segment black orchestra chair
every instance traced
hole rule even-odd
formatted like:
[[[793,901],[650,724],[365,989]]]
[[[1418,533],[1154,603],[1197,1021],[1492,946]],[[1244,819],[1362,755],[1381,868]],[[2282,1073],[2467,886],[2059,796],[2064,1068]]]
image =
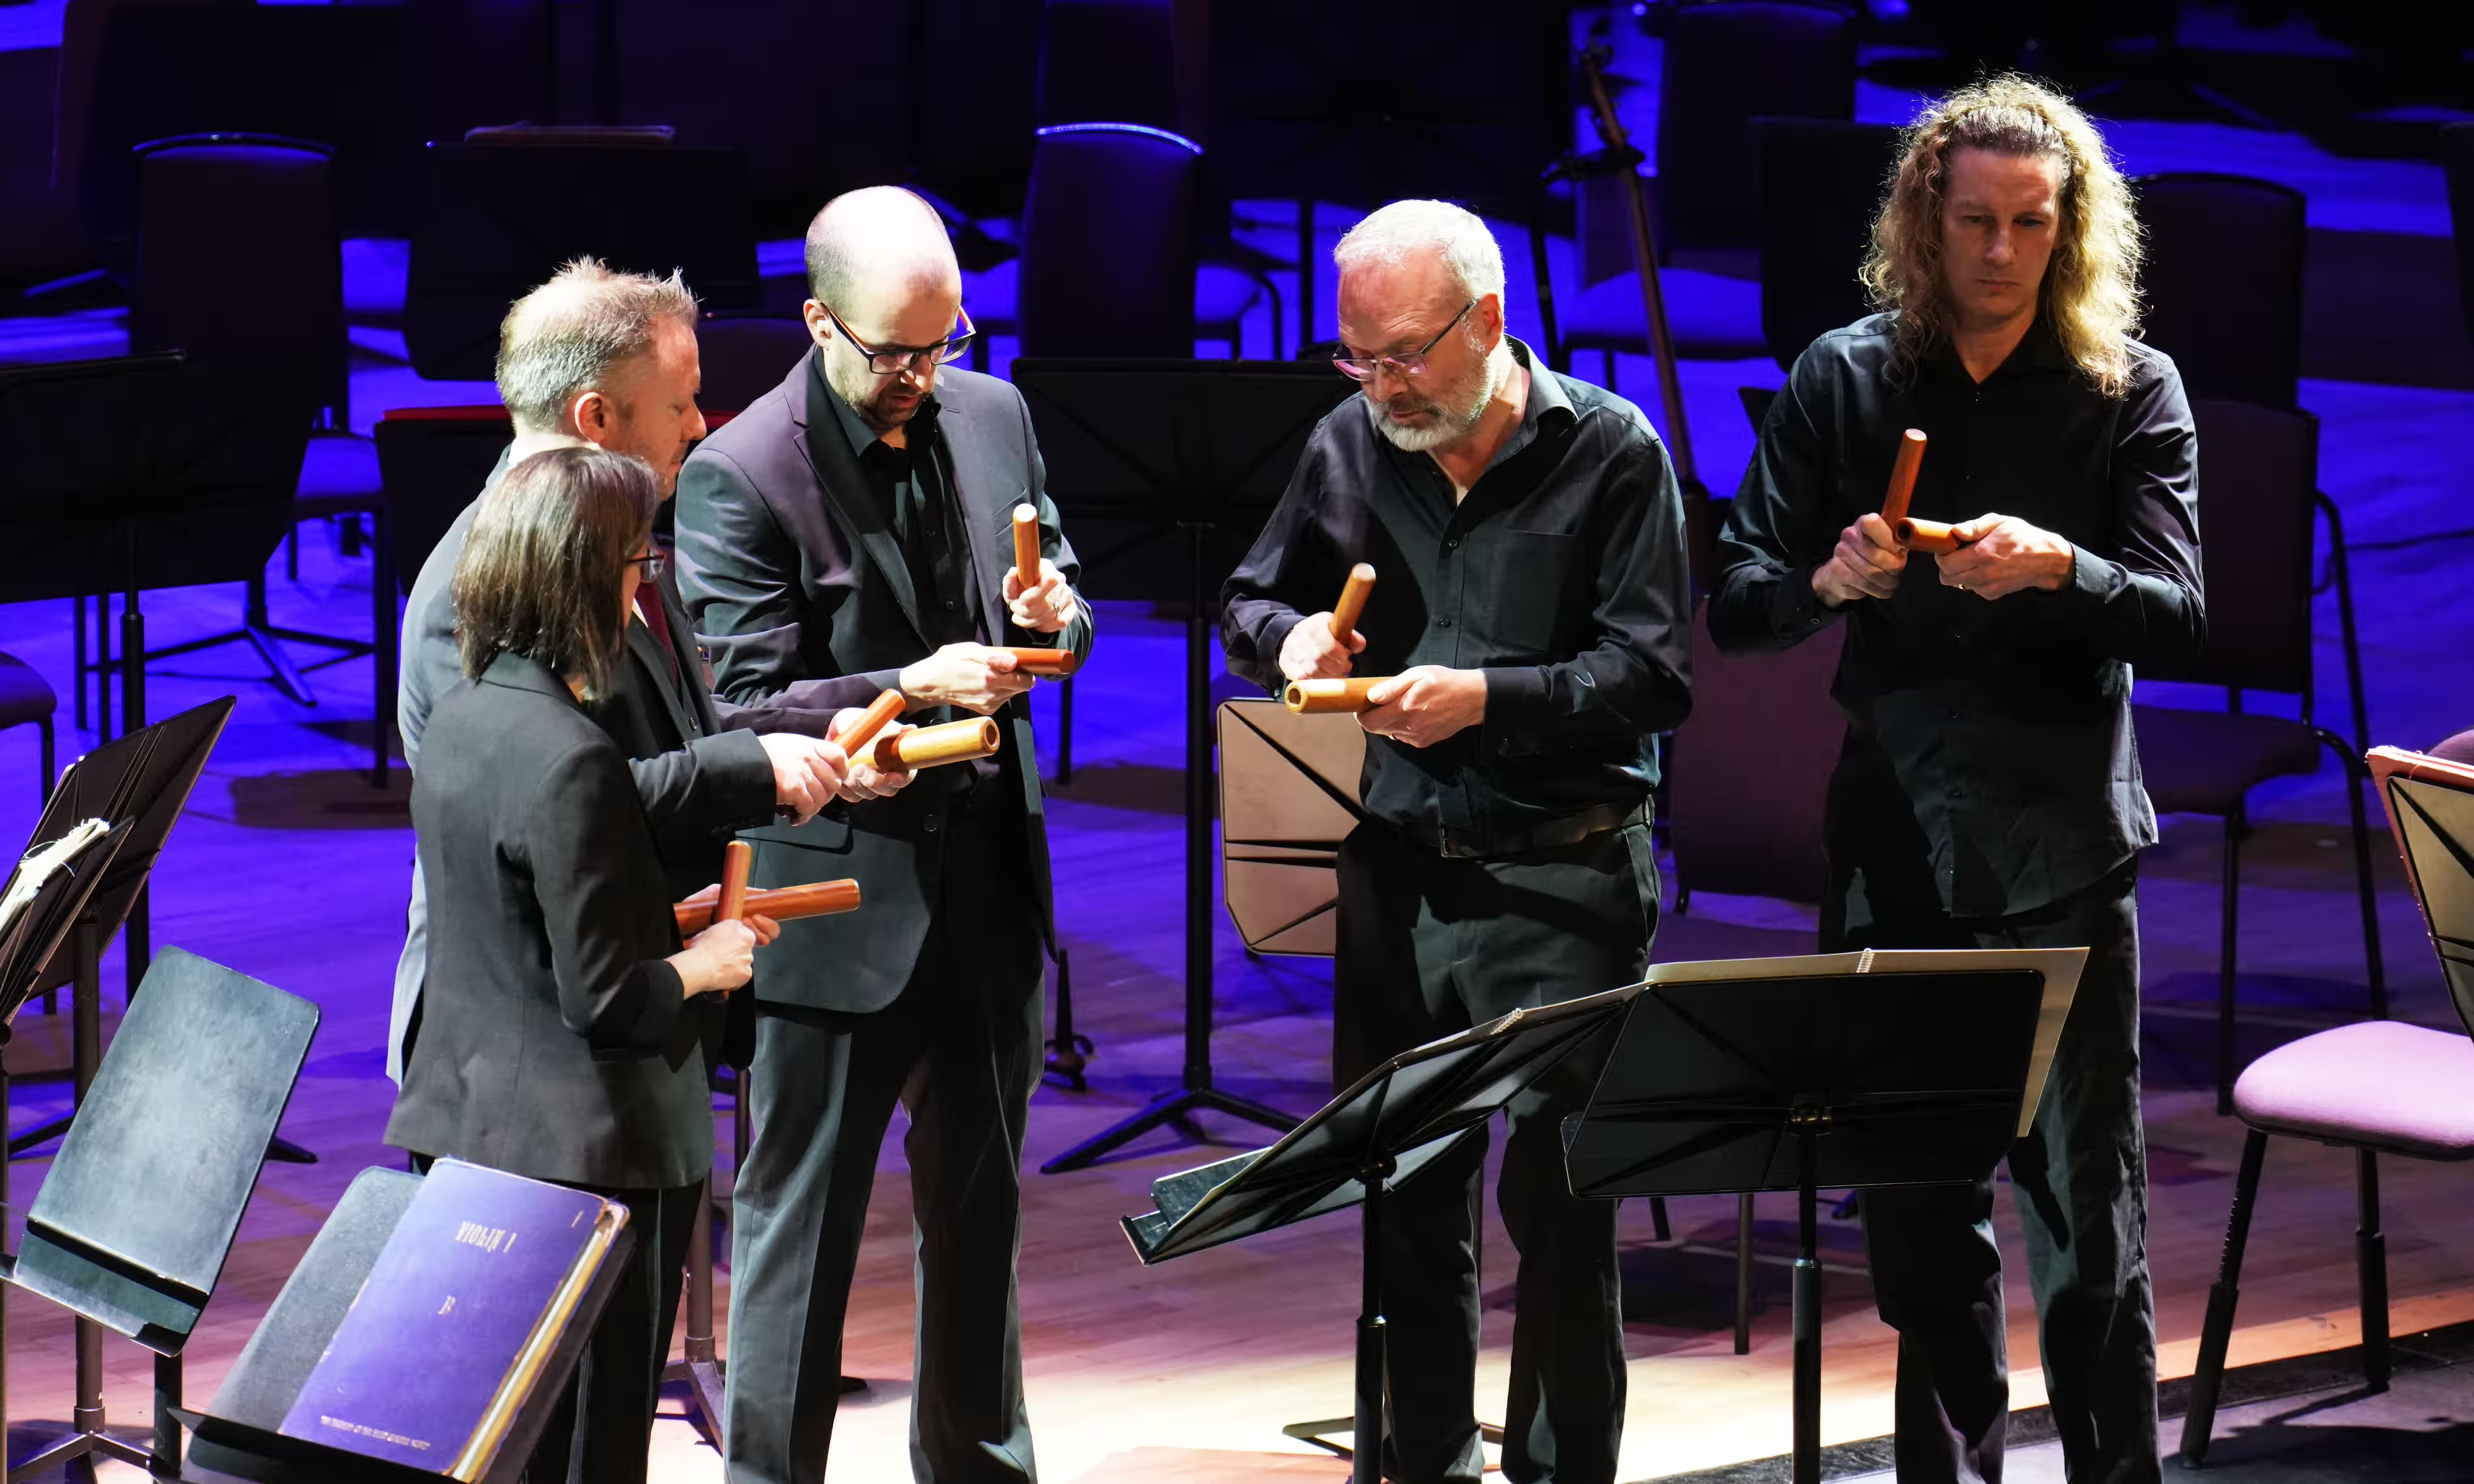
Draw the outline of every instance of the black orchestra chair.
[[[2239,1280],[2268,1138],[2272,1134],[2347,1150],[2354,1156],[2358,1198],[2357,1262],[2364,1376],[2370,1391],[2385,1391],[2390,1375],[2387,1278],[2378,1189],[2379,1155],[2450,1162],[2474,1161],[2474,1103],[2465,1096],[2474,1077],[2474,872],[2466,864],[2474,831],[2474,734],[2466,732],[2421,756],[2383,748],[2372,756],[2409,878],[2428,926],[2460,1023],[2445,1030],[2378,1018],[2313,1034],[2266,1053],[2244,1072],[2235,1089],[2235,1110],[2247,1128],[2217,1279],[2211,1292],[2180,1444],[2185,1468],[2199,1467],[2208,1450],[2235,1319]]]
[[[2288,186],[2240,176],[2180,173],[2144,176],[2133,182],[2147,252],[2141,275],[2146,306],[2142,338],[2173,358],[2189,396],[2239,400],[2277,408],[2296,407],[2301,365],[2305,198]],[[2244,244],[2238,254],[2221,251],[2227,240]]]
[[[1752,121],[1760,270],[1760,320],[1763,339],[1774,361],[1784,370],[1819,336],[1865,317],[1870,307],[1857,273],[1870,248],[1871,227],[1896,158],[1900,131],[1892,126],[1837,119],[1758,118]]]
[[[58,697],[40,674],[11,654],[0,653],[0,731],[32,723],[38,729],[39,746],[38,808],[48,800],[57,772],[55,724]]]
[[[2341,528],[2335,505],[2316,490],[2318,427],[2311,415],[2235,401],[2199,399],[2194,402],[2212,509],[2201,542],[2207,614],[2207,648],[2194,671],[2162,678],[2225,687],[2229,706],[2222,711],[2134,705],[2139,757],[2149,798],[2158,813],[2195,813],[2224,820],[2216,1082],[2220,1113],[2234,1108],[2237,938],[2241,844],[2247,827],[2248,791],[2273,778],[2314,775],[2326,749],[2345,770],[2371,1015],[2388,1014],[2363,787],[2367,777],[2359,739],[2367,730]],[[2315,515],[2328,520],[2355,740],[2315,722],[2312,628]],[[2243,709],[2244,697],[2263,691],[2298,701],[2299,720]]]
[[[308,385],[330,428],[349,428],[349,378],[337,205],[330,151],[318,143],[251,134],[206,134],[154,141],[137,149],[137,234],[129,320],[132,353],[175,349]],[[393,630],[395,608],[384,581],[385,515],[375,448],[368,441],[340,431],[310,439],[295,495],[295,519],[348,518],[347,554],[357,552],[360,517],[371,519],[379,554],[373,564],[373,634],[368,641],[279,627],[271,620],[263,573],[247,583],[242,628],[158,652],[178,653],[244,640],[260,655],[278,687],[303,706],[317,704],[286,642],[334,650],[327,664],[366,655],[382,667],[380,629]],[[374,765],[383,778],[386,742],[380,726]],[[391,691],[395,676],[374,672],[374,692]],[[297,533],[287,568],[297,577]]]

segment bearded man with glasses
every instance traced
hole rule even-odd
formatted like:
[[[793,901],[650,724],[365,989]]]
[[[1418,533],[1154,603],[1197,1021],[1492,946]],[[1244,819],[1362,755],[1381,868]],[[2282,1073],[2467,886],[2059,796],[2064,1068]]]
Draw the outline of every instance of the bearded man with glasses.
[[[1442,202],[1385,205],[1338,245],[1339,370],[1365,389],[1320,424],[1262,538],[1224,589],[1223,635],[1231,669],[1273,690],[1298,678],[1373,674],[1361,823],[1340,849],[1333,1079],[1343,1087],[1397,1052],[1510,1012],[1636,983],[1644,971],[1660,905],[1647,802],[1659,772],[1653,738],[1686,716],[1691,616],[1681,496],[1661,443],[1636,406],[1551,369],[1505,332],[1502,254],[1480,218]],[[1604,1049],[1575,1055],[1510,1107],[1498,1201],[1519,1260],[1502,1473],[1516,1484],[1613,1484],[1625,1390],[1613,1203],[1574,1199],[1564,1174],[1560,1123],[1585,1105]],[[1404,1484],[1476,1484],[1482,1464],[1473,1390],[1482,1314],[1473,1229],[1485,1143],[1481,1134],[1394,1196],[1382,1254],[1391,1426],[1383,1471]],[[1373,564],[1380,579],[1358,631],[1335,636],[1329,608],[1358,562]]]
[[[1058,528],[1024,402],[1007,383],[951,366],[972,337],[944,225],[918,196],[891,187],[839,196],[817,214],[807,236],[812,348],[785,381],[697,448],[679,477],[678,584],[724,696],[827,715],[898,688],[913,723],[992,714],[1005,725],[998,756],[932,770],[894,796],[833,807],[803,830],[757,829],[752,883],[768,887],[856,876],[867,898],[864,912],[790,923],[763,958],[750,1092],[754,1138],[735,1194],[725,1454],[735,1484],[820,1484],[839,1392],[844,1318],[880,1147],[897,1099],[906,1103],[919,1276],[911,1452],[919,1480],[1028,1484],[1035,1475],[1022,1384],[1015,1281],[1020,1217],[1018,1176],[1031,1093],[1042,1069],[1043,950],[1053,945],[1048,856],[1027,697],[1010,647],[1091,647],[1091,614],[1071,586],[1079,569]],[[1010,512],[1025,502],[1038,508],[1043,557],[1034,572],[1014,569]]]

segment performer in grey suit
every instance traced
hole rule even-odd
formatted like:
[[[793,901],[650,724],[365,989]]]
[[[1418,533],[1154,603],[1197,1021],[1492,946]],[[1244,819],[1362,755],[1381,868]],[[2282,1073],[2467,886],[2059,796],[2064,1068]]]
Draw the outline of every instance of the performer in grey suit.
[[[722,846],[737,827],[767,823],[778,805],[805,819],[841,790],[866,797],[900,784],[862,768],[852,774],[838,748],[820,739],[832,716],[716,706],[691,645],[687,618],[666,575],[642,586],[626,630],[628,656],[588,712],[626,753],[675,894],[684,894],[719,876]],[[517,462],[549,448],[587,444],[639,457],[653,470],[660,494],[667,498],[689,449],[707,430],[695,401],[700,384],[694,299],[679,278],[616,272],[588,257],[569,264],[512,306],[501,327],[496,376],[515,435],[484,488],[484,493]],[[450,582],[480,502],[476,497],[434,547],[414,583],[404,611],[398,715],[406,766],[420,776],[426,721],[460,677]],[[427,904],[422,870],[416,860],[387,1045],[389,1075],[400,1083],[415,1030],[427,961]]]
[[[698,447],[681,471],[676,526],[681,589],[725,700],[832,712],[898,687],[915,723],[972,713],[1002,718],[1005,743],[996,758],[932,770],[893,798],[837,804],[803,828],[757,830],[756,886],[857,876],[867,898],[865,914],[793,922],[759,958],[752,1149],[737,1179],[726,1452],[734,1484],[818,1484],[824,1474],[838,1390],[843,1322],[879,1148],[896,1100],[906,1098],[920,1278],[911,1455],[920,1481],[1031,1481],[1035,1472],[1022,1387],[1014,1268],[1019,1243],[1019,1172],[1029,1098],[1041,1067],[1042,950],[1053,945],[1047,848],[1026,693],[1031,681],[990,646],[1090,648],[1092,631],[1022,398],[1007,383],[946,365],[968,345],[958,271],[940,220],[910,192],[880,187],[838,197],[816,216],[807,239],[813,350],[788,378]],[[1036,574],[1012,568],[1009,513],[1023,502],[1039,509],[1043,559]]]

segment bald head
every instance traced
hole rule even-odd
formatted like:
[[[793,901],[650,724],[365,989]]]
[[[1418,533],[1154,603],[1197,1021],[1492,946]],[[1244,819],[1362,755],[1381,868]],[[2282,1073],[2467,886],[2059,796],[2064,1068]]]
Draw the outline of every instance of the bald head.
[[[934,388],[938,367],[925,352],[957,333],[961,315],[961,278],[942,219],[920,196],[897,187],[872,187],[846,193],[828,203],[813,221],[805,242],[811,296],[803,311],[832,388],[867,425],[893,443]]]
[[[959,272],[944,224],[933,207],[917,195],[901,187],[882,186],[854,190],[829,202],[813,220],[804,244],[811,297],[847,318],[866,300],[906,298],[914,288],[950,288],[958,297]]]

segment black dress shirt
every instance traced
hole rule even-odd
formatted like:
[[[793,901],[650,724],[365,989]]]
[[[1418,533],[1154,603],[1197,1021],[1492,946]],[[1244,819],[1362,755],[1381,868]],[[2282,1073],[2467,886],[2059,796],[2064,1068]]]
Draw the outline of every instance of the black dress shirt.
[[[1223,590],[1223,636],[1231,670],[1273,690],[1280,687],[1279,650],[1300,616],[1331,609],[1353,563],[1370,562],[1379,577],[1359,631],[1369,642],[1353,673],[1378,677],[1424,663],[1484,672],[1488,691],[1484,722],[1424,750],[1370,735],[1362,791],[1364,810],[1419,842],[1455,854],[1504,855],[1558,839],[1579,819],[1604,828],[1642,802],[1658,778],[1653,736],[1679,724],[1689,710],[1690,602],[1681,496],[1662,445],[1638,409],[1607,392],[1545,369],[1516,340],[1513,353],[1531,372],[1528,399],[1516,433],[1456,506],[1452,485],[1429,454],[1401,452],[1376,431],[1364,397],[1352,397],[1320,423],[1265,531]]]
[[[1726,653],[1783,649],[1848,617],[1833,691],[1850,730],[1831,789],[1827,834],[1838,879],[1856,877],[1870,908],[1990,918],[2032,910],[2088,886],[2157,837],[2132,738],[2129,701],[2133,666],[2171,668],[2195,662],[2204,642],[2194,422],[2176,370],[2164,354],[2133,342],[2126,395],[2108,398],[2088,380],[2043,322],[1979,384],[1944,341],[1902,377],[1889,373],[1893,318],[1878,315],[1820,338],[1803,354],[1764,419],[1758,447],[1719,538],[1722,575],[1710,601],[1710,631]],[[2058,591],[2022,591],[1993,602],[1940,584],[1930,556],[1912,556],[1894,597],[1829,609],[1810,587],[1843,528],[1880,505],[1902,431],[1914,426],[1928,437],[1910,513],[1948,522],[2002,513],[2061,536],[2076,548],[2071,578]]]
[[[916,594],[922,636],[936,647],[958,642],[990,642],[977,615],[981,607],[979,587],[966,558],[958,551],[938,427],[939,405],[933,396],[924,399],[906,428],[903,446],[887,443],[825,382],[820,361],[814,372],[871,488],[889,518]],[[994,758],[979,758],[966,765],[938,767],[913,785],[960,791],[995,783],[1000,771]],[[970,714],[954,707],[930,707],[907,714],[906,719],[918,726],[964,719]]]

